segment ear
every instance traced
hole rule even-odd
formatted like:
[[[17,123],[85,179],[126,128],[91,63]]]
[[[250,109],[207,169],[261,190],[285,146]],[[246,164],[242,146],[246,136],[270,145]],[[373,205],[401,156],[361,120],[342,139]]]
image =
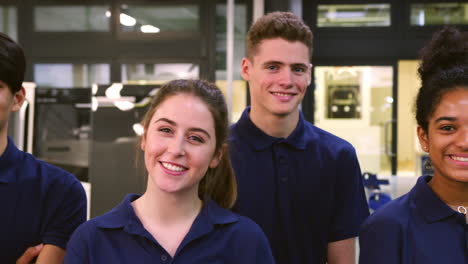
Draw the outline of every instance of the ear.
[[[221,160],[223,155],[224,155],[225,151],[227,151],[227,144],[223,144],[218,152],[213,157],[210,163],[209,168],[214,168],[218,166]]]
[[[24,87],[21,87],[21,89],[13,95],[14,102],[13,103],[12,111],[14,112],[20,110],[25,100],[25,92],[26,94]]]
[[[429,141],[427,132],[420,126],[418,126],[417,129],[417,134],[421,147],[424,151],[428,152],[429,148]]]
[[[252,67],[252,63],[248,58],[244,57],[242,60],[241,65],[241,74],[242,78],[246,81],[249,81],[250,79],[250,71]]]

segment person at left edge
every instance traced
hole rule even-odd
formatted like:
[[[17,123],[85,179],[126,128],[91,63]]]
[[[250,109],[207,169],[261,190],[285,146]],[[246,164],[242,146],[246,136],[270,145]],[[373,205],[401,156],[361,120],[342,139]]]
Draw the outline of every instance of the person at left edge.
[[[37,257],[36,263],[44,263],[49,264],[62,263],[66,245],[73,231],[86,220],[86,195],[81,183],[71,174],[37,159],[30,154],[19,150],[15,145],[11,138],[7,136],[9,117],[11,113],[19,110],[25,99],[25,90],[22,86],[25,70],[26,61],[21,47],[5,34],[0,33],[0,202],[0,263],[5,264],[15,263],[19,264],[28,263]]]
[[[173,263],[190,264],[188,263],[263,264],[275,263],[266,237],[260,227],[252,221],[228,210],[234,204],[237,194],[235,179],[227,150],[228,119],[226,103],[221,92],[213,83],[197,80],[176,80],[163,85],[156,94],[142,122],[144,132],[139,145],[144,152],[145,165],[148,175],[146,191],[142,196],[131,194],[126,197],[122,203],[111,211],[89,221],[78,228],[73,235],[67,247],[65,264],[76,263]]]

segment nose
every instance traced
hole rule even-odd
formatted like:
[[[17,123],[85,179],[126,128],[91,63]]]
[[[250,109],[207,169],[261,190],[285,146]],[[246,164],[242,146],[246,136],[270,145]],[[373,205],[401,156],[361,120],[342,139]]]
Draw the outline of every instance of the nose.
[[[168,145],[167,152],[177,157],[177,156],[181,156],[185,155],[184,142],[183,138],[181,137],[173,137]]]
[[[293,85],[293,77],[294,79],[293,73],[289,70],[283,69],[280,74],[279,79],[279,84],[284,88],[291,88]]]
[[[457,146],[465,150],[468,150],[468,126],[461,129],[460,128],[459,134],[457,138]]]

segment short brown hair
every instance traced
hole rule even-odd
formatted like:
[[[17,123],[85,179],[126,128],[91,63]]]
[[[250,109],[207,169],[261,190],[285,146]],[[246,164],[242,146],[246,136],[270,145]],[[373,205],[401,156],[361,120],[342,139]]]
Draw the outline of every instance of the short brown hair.
[[[302,42],[304,44],[309,48],[309,57],[312,53],[312,43],[313,35],[309,27],[297,16],[290,12],[272,12],[260,17],[250,28],[247,34],[246,44],[247,48],[247,56],[250,60],[256,54],[258,47],[262,40],[266,39],[281,38],[291,42],[296,41]]]
[[[153,116],[157,109],[164,101],[173,96],[181,94],[188,94],[196,97],[203,101],[208,108],[213,118],[215,127],[216,141],[215,153],[221,152],[226,144],[229,131],[228,116],[227,106],[223,95],[219,88],[214,84],[203,80],[184,80],[174,80],[167,83],[161,87],[153,98],[151,104],[142,121],[142,124],[146,131]],[[204,201],[208,200],[212,200],[225,209],[231,209],[235,202],[237,197],[237,185],[236,180],[229,156],[229,152],[226,148],[217,167],[208,169],[204,177],[200,182],[198,191],[200,199]]]

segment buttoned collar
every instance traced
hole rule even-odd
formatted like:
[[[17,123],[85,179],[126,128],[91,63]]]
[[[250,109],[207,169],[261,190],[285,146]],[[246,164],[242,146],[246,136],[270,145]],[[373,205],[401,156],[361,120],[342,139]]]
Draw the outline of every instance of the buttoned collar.
[[[7,139],[7,146],[4,152],[0,157],[0,183],[7,183],[16,181],[16,174],[12,173],[6,173],[14,166],[15,166],[20,163],[21,152],[15,145],[13,141],[9,136]]]
[[[413,199],[417,209],[428,223],[438,222],[458,213],[454,211],[442,201],[440,199],[432,190],[428,185],[428,182],[433,178],[430,176],[423,176],[418,179],[416,184],[414,188],[414,194]]]
[[[268,135],[256,126],[251,120],[249,115],[250,111],[250,105],[243,112],[241,117],[235,126],[236,132],[253,147],[255,151],[260,151],[265,149],[276,143],[285,143],[297,149],[301,150],[305,149],[307,145],[308,134],[313,132],[305,129],[305,120],[301,111],[299,111],[299,120],[297,125],[293,132],[286,138],[281,138],[273,137]]]
[[[108,213],[100,217],[96,218],[96,226],[100,228],[109,229],[122,229],[127,233],[145,236],[151,239],[153,239],[144,228],[141,222],[135,213],[131,203],[141,196],[137,194],[128,194],[124,199],[122,203]],[[183,241],[190,241],[212,231],[216,225],[220,225],[238,222],[238,216],[230,211],[222,209],[214,201],[206,201],[199,215],[196,218],[187,236]]]

